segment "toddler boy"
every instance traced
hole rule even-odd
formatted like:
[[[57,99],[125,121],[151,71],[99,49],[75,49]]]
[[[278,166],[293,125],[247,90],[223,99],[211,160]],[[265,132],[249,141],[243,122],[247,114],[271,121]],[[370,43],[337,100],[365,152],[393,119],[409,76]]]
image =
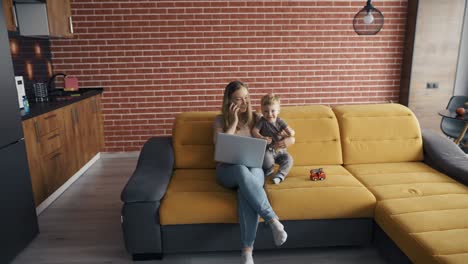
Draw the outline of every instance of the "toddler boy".
[[[275,163],[279,165],[279,169],[272,179],[275,184],[282,182],[287,175],[293,164],[293,160],[291,156],[287,151],[286,148],[277,148],[276,143],[287,137],[294,136],[295,132],[292,128],[287,125],[285,121],[278,117],[280,112],[280,101],[279,97],[271,93],[262,97],[261,102],[261,108],[263,116],[259,119],[252,130],[252,135],[255,137],[267,140],[267,148],[265,154],[263,165],[263,169],[267,176],[273,173]]]

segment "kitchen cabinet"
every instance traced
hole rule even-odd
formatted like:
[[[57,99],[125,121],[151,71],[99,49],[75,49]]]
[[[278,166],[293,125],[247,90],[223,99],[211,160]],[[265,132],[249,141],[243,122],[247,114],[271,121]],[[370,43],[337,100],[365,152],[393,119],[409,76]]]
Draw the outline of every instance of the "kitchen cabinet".
[[[15,1],[17,19],[20,35],[25,36],[34,36],[39,37],[44,36],[60,38],[69,38],[73,37],[73,28],[72,21],[70,0],[48,0],[44,3],[42,2],[20,1]]]
[[[4,14],[6,26],[8,31],[16,31],[17,29],[16,20],[13,3],[13,0],[2,0]]]
[[[47,11],[49,26],[49,32],[50,36],[57,37],[63,37],[65,38],[73,36],[73,29],[71,11],[70,0],[47,0]]]
[[[57,189],[57,180],[59,171],[53,170],[53,166],[62,155],[62,142],[63,130],[61,125],[62,121],[62,114],[60,109],[39,116],[34,118],[23,121],[23,127],[27,153],[34,195],[36,206],[46,199],[48,195]]]
[[[103,147],[104,140],[103,137],[103,125],[100,104],[101,106],[101,95],[92,97],[86,102],[87,106],[85,105],[86,109],[84,113],[87,120],[91,120],[92,126],[85,126],[86,130],[85,134],[90,135],[87,139],[85,145],[87,150],[87,157],[93,157],[96,153],[100,152]]]
[[[77,125],[78,127],[76,116],[76,106],[79,102],[63,108],[64,122],[64,148],[66,152],[68,157],[66,161],[66,167],[65,165],[66,173],[64,173],[69,175],[72,174],[79,169],[82,165],[84,161],[79,160],[79,155],[83,150],[81,142],[85,139],[80,138],[80,142],[76,142],[80,137],[80,134],[76,132],[78,130]]]
[[[102,120],[100,108],[100,95],[96,95],[47,113],[23,121],[24,136],[26,144],[27,153],[31,174],[35,202],[36,207],[61,186],[80,169],[102,149],[103,141],[102,143],[103,135]]]
[[[94,133],[92,124],[94,123],[92,117],[91,118],[92,112],[92,107],[93,107],[92,103],[89,99],[79,102],[76,106],[75,112],[76,120],[75,132],[79,137],[84,139],[80,143],[79,150],[80,148],[81,152],[77,154],[80,165],[86,163],[84,162],[92,157],[92,152],[94,152],[94,148],[89,144],[92,140],[93,134]],[[84,123],[92,123],[89,125],[84,125]]]
[[[26,145],[26,149],[32,184],[33,189],[34,199],[36,206],[45,199],[46,195],[46,189],[42,173],[39,171],[41,170],[40,163],[41,163],[40,158],[41,157],[40,150],[40,145],[37,141],[37,136],[35,133],[35,123],[33,119],[28,119],[30,120],[23,121],[24,140],[27,144]]]
[[[69,156],[72,157],[67,163],[67,165],[74,170],[81,168],[85,164],[93,157],[100,152],[103,146],[103,128],[101,110],[100,106],[101,96],[97,95],[66,107],[64,110],[66,117],[64,121],[65,133],[65,147]]]

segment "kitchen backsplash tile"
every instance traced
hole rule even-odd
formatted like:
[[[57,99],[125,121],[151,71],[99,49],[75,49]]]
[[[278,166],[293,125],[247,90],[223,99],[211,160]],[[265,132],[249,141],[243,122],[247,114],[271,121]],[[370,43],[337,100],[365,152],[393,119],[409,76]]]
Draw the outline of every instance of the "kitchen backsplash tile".
[[[15,33],[9,32],[10,45],[10,49],[13,61],[15,76],[23,76],[26,93],[29,99],[33,97],[33,83],[38,82],[46,82],[53,75],[53,67],[51,58],[50,43],[49,39],[25,37],[20,36]]]

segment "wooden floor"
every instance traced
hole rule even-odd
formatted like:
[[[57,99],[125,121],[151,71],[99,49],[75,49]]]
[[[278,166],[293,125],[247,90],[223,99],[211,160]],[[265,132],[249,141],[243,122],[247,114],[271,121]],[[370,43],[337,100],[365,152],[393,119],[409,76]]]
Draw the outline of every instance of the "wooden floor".
[[[132,263],[130,256],[125,251],[120,224],[120,212],[121,206],[120,193],[124,185],[136,166],[136,157],[123,157],[116,155],[104,155],[92,167],[39,216],[40,233],[30,245],[14,260],[13,264],[28,263],[41,264],[45,263],[62,264],[87,263],[91,264],[108,263]],[[256,251],[254,255],[256,264],[266,263],[273,264],[318,263],[322,264],[341,263],[358,263],[381,264],[386,263],[378,254],[375,248],[347,247],[343,248],[325,248],[265,251]],[[138,263],[179,264],[202,264],[239,263],[239,252],[220,252],[216,253],[205,253],[166,255],[162,261],[144,261]]]

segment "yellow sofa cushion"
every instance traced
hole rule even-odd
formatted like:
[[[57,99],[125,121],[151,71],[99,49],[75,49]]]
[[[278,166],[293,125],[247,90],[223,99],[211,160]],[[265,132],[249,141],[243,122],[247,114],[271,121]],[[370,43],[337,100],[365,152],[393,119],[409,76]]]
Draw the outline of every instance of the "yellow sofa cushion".
[[[270,178],[266,178],[266,191],[273,208],[280,218],[284,220],[351,218],[358,218],[373,217],[376,200],[374,196],[358,181],[352,176],[341,165],[326,165],[322,166],[327,174],[327,180],[314,182],[309,180],[309,171],[312,167],[297,166],[293,168],[285,181],[278,185],[273,185]],[[237,204],[237,194],[235,190],[222,187],[217,183],[214,169],[176,169],[160,207],[160,224],[165,225],[215,223],[238,223]]]
[[[238,223],[237,204],[237,195],[236,191],[225,188],[221,186],[217,183],[214,169],[176,169],[173,175],[167,191],[161,203],[160,210],[160,223],[163,225],[188,224],[215,223]]]
[[[296,143],[287,149],[294,159],[294,165],[301,166],[305,166],[313,164],[331,165],[338,164],[342,164],[342,158],[340,138],[340,134],[337,120],[331,108],[319,105],[314,105],[310,106],[294,106],[281,108],[281,112],[280,116],[296,131]]]
[[[423,157],[422,150],[422,139],[418,121],[409,108],[398,104],[379,104],[377,105],[349,105],[339,106],[334,109],[340,128],[344,164],[382,163],[389,162],[421,161]]]
[[[175,168],[215,168],[213,136],[213,124],[215,116],[219,114],[218,112],[187,112],[178,114],[176,117],[173,129],[173,135],[172,139],[175,157]]]
[[[277,185],[272,184],[270,179],[267,179],[266,190],[267,194],[272,206],[281,220],[322,219],[349,218],[358,218],[373,217],[376,200],[374,196],[358,181],[346,170],[340,165],[317,165],[313,166],[294,166],[285,180],[281,184]],[[319,168],[323,168],[327,175],[327,179],[323,181],[311,181],[309,178],[309,170],[313,168]]]
[[[375,220],[379,225],[410,259],[415,263],[422,263],[426,264],[435,263],[459,264],[468,263],[468,193],[463,194],[450,194],[386,200],[378,203],[376,210]]]
[[[346,165],[346,168],[358,179],[376,196],[378,201],[375,214],[375,220],[387,234],[414,263],[448,263],[455,264],[468,263],[468,187],[431,168],[422,162],[398,162],[400,163]]]
[[[461,184],[449,177],[435,170],[422,162],[399,162],[397,163],[365,164],[346,165],[345,167],[374,194],[378,201],[387,199],[404,198],[433,195],[448,194],[462,194],[467,192],[467,187]]]

